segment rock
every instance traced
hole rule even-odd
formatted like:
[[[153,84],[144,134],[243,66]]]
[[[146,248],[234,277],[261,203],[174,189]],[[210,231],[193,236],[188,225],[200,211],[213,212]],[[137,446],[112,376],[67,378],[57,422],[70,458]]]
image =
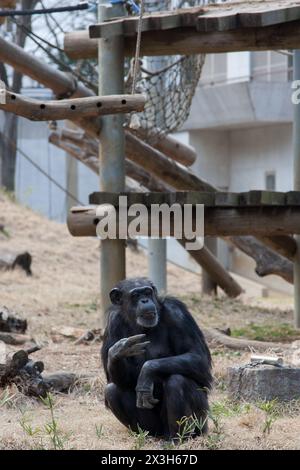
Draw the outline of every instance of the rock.
[[[294,350],[290,361],[292,365],[296,367],[300,367],[300,348]]]
[[[278,399],[280,401],[287,401],[295,399],[300,399],[300,368],[286,366],[280,367],[269,365],[248,365],[228,368],[228,391],[231,398],[239,400],[253,401]]]

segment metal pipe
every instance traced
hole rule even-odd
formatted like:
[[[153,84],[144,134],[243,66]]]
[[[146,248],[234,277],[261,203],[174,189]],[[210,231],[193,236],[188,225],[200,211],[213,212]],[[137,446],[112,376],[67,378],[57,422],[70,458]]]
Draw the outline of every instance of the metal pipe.
[[[300,189],[300,104],[293,104],[294,115],[293,118],[293,144],[294,166],[294,190],[299,191]],[[300,235],[295,235],[295,239],[297,246],[297,248],[294,260],[294,320],[296,328],[300,328],[300,248]],[[293,57],[294,61],[293,65],[294,69],[293,76],[294,80],[300,80],[300,50],[295,50]]]
[[[154,283],[157,288],[160,295],[165,295],[167,288],[167,275],[166,270],[167,250],[167,246],[166,239],[154,239],[148,238],[148,267],[149,277]]]
[[[100,191],[109,191],[120,192],[125,190],[125,146],[123,124],[123,115],[110,115],[103,117],[99,153],[100,166],[101,170],[100,175]],[[99,54],[98,58],[99,64],[99,95],[124,94],[124,42],[122,36],[114,36],[110,38],[99,39]],[[102,240],[100,251],[100,296],[103,324],[106,324],[105,312],[110,304],[109,293],[116,283],[126,277],[125,248],[125,240]],[[123,16],[125,11],[121,3],[112,5],[104,0],[101,0],[99,7],[99,22],[103,22],[109,18]]]

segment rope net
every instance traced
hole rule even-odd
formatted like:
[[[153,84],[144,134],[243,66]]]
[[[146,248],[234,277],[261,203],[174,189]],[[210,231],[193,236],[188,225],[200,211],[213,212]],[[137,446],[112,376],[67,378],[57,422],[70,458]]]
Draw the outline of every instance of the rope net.
[[[136,92],[145,94],[147,99],[144,111],[138,114],[132,114],[129,125],[132,129],[136,129],[143,132],[144,138],[153,142],[153,137],[158,139],[163,135],[179,130],[188,117],[191,105],[205,60],[205,54],[178,56],[140,57],[139,70],[136,80]],[[217,2],[210,0],[190,0],[186,1],[178,0],[144,0],[144,10],[146,14],[156,11],[169,11],[173,9],[193,7]],[[131,91],[133,77],[134,59],[128,65],[128,70],[126,78],[126,92]]]

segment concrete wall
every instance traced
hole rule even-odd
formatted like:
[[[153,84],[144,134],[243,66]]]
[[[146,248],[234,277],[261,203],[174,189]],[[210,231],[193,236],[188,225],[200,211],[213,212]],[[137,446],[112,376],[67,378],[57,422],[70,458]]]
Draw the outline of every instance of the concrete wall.
[[[276,174],[276,190],[281,191],[288,191],[292,189],[292,172],[293,166],[292,143],[292,124],[282,124],[246,129],[239,129],[228,132],[229,138],[230,166],[230,174],[229,187],[231,191],[247,191],[250,189],[266,189],[265,184],[265,173],[274,171]]]

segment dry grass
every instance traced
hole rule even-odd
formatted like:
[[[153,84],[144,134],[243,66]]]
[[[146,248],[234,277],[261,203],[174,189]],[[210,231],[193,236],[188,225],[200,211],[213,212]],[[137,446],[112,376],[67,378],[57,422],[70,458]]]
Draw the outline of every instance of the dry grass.
[[[98,292],[99,278],[98,241],[94,239],[75,239],[70,236],[65,226],[50,221],[0,195],[0,223],[4,223],[10,235],[9,240],[0,234],[0,250],[29,251],[33,256],[33,278],[28,278],[20,271],[0,273],[1,304],[18,311],[29,320],[29,333],[44,345],[43,349],[35,354],[35,358],[43,360],[47,371],[65,370],[88,374],[91,378],[68,395],[55,396],[54,414],[63,437],[65,448],[88,449],[132,449],[139,445],[138,437],[130,434],[103,405],[104,376],[99,364],[99,344],[74,346],[66,339],[59,343],[54,343],[50,333],[53,326],[66,325],[88,328],[99,327],[99,311]],[[226,370],[228,366],[244,363],[250,358],[248,353],[237,353],[219,349],[213,351],[215,386],[211,399],[213,418],[210,422],[210,432],[207,438],[188,441],[181,447],[193,449],[273,449],[300,448],[300,405],[296,402],[277,409],[269,434],[263,432],[267,413],[258,406],[243,404],[238,406],[229,402],[226,393]],[[231,300],[224,297],[213,299],[200,297],[200,277],[170,265],[168,269],[169,292],[179,296],[187,303],[199,323],[220,327],[244,328],[252,322],[259,325],[291,324],[292,318],[291,310],[283,306],[281,298],[277,305],[272,298],[272,308],[266,308],[259,305],[260,299]],[[50,411],[41,401],[22,396],[15,388],[7,391],[0,391],[0,449],[53,448],[45,429],[45,425],[50,421]],[[147,262],[144,253],[128,252],[128,274],[133,275],[147,275]],[[163,441],[146,437],[143,449],[162,449],[169,445]]]

